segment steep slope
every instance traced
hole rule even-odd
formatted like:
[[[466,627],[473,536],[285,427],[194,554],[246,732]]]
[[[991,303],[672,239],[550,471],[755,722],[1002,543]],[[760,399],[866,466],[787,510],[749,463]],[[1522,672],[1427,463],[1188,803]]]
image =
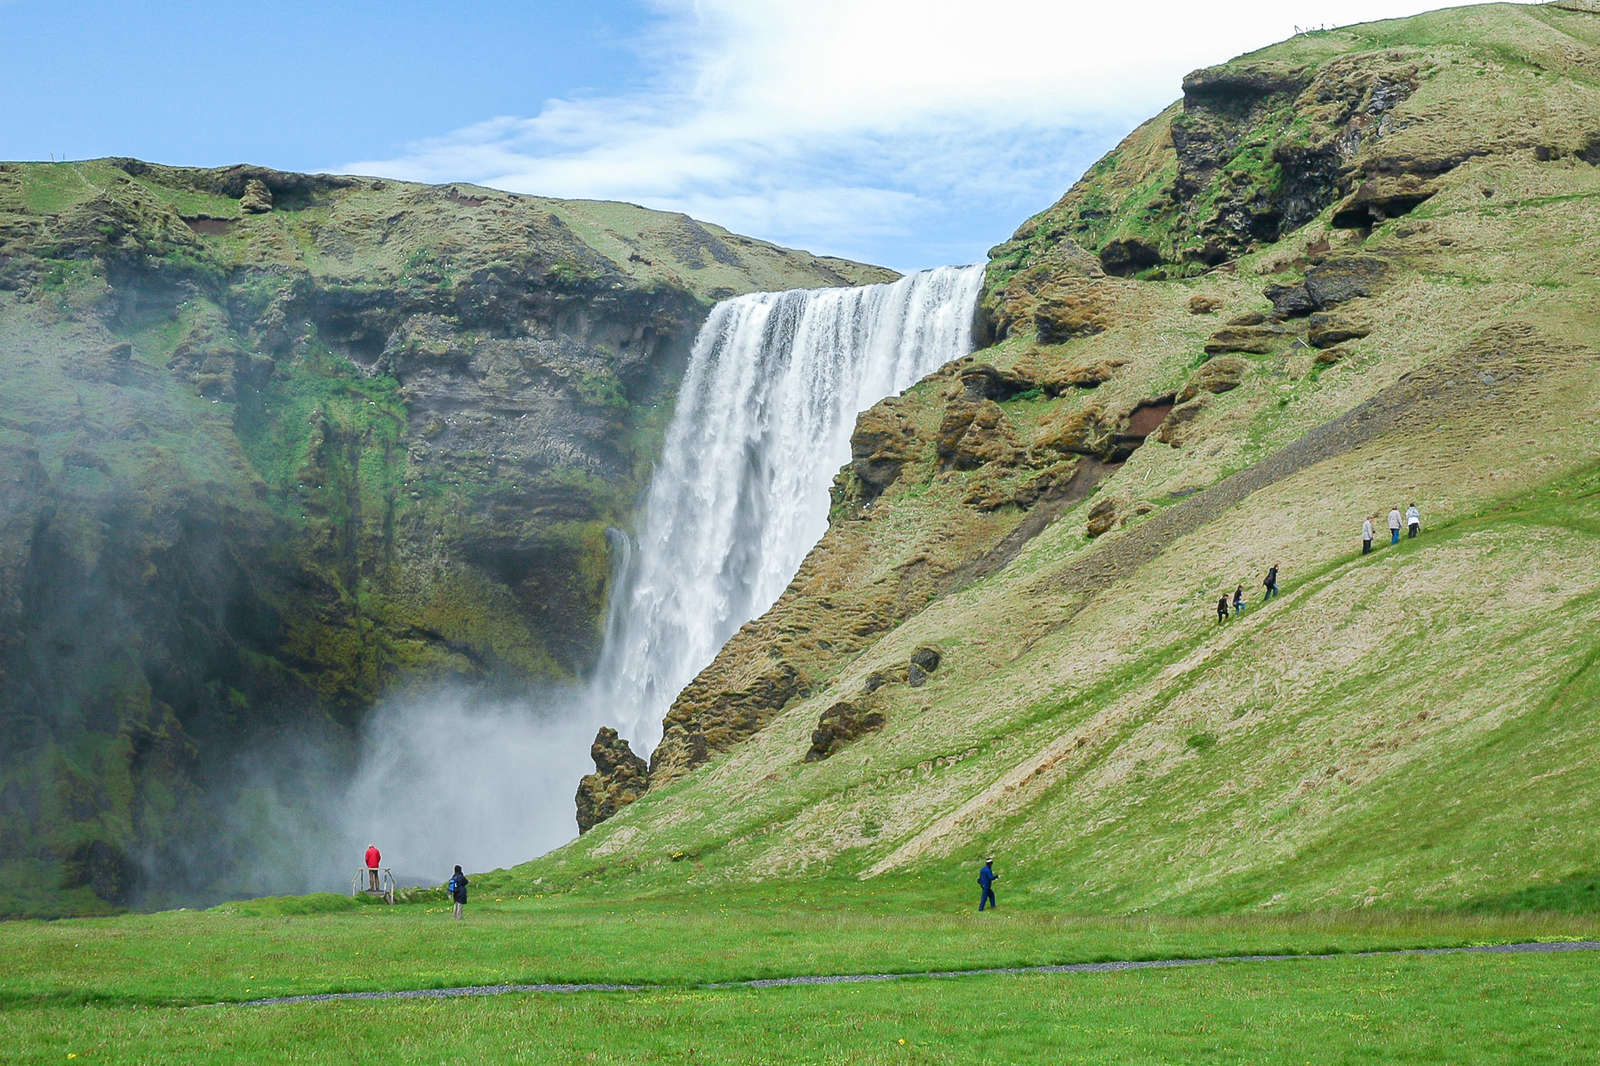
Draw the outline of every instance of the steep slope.
[[[1588,246],[1600,220],[1595,116],[1600,115],[1600,17],[1580,10],[1495,5],[1305,35],[1185,79],[1185,98],[1136,132],[1066,195],[993,252],[984,306],[993,345],[862,416],[853,464],[839,476],[831,528],[775,608],[737,635],[672,708],[645,795],[573,846],[507,876],[569,885],[695,883],[820,873],[943,879],[994,852],[1018,889],[1082,910],[1474,904],[1521,892],[1530,900],[1593,876],[1592,764],[1600,754],[1594,707],[1600,698],[1600,346],[1600,293]],[[1417,501],[1424,535],[1361,557],[1360,520]],[[1239,584],[1253,606],[1220,626],[1213,605]],[[1261,575],[1277,564],[1284,595],[1263,605]]]
[[[283,173],[256,167],[194,170],[102,159],[70,164],[0,164],[0,743],[0,856],[41,863],[0,882],[53,892],[59,860],[79,906],[128,897],[139,859],[203,813],[205,779],[267,731],[327,740],[331,761],[370,703],[396,684],[457,678],[506,688],[581,671],[597,652],[609,570],[606,525],[628,521],[694,335],[712,301],[736,292],[886,280],[890,272],[774,247],[684,218],[622,204],[555,201],[476,188]]]

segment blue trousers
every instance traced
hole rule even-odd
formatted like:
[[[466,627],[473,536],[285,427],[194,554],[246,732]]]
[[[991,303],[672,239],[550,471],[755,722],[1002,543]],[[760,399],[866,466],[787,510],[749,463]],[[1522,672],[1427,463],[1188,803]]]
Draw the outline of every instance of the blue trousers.
[[[996,901],[992,886],[983,886],[980,901],[979,912],[983,911],[986,905],[992,909],[997,907]]]
[[[1398,528],[1391,529],[1391,544],[1397,544],[1400,538],[1400,532]]]

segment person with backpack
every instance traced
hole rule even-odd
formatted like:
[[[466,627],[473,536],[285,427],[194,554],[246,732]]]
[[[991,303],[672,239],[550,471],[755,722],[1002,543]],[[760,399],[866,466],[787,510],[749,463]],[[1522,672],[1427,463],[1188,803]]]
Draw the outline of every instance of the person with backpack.
[[[1216,607],[1219,624],[1226,622],[1229,618],[1228,599],[1224,594],[1218,601]]]
[[[463,915],[463,908],[467,901],[467,889],[469,882],[460,865],[456,865],[446,888],[453,901],[453,914],[455,919],[461,919]]]
[[[997,905],[992,885],[997,878],[992,869],[993,858],[986,858],[977,879],[981,889],[979,912],[984,911],[986,904],[990,910],[996,909]]]
[[[1278,573],[1278,564],[1273,564],[1269,569],[1263,583],[1266,589],[1264,600],[1269,600],[1278,593],[1277,581]]]

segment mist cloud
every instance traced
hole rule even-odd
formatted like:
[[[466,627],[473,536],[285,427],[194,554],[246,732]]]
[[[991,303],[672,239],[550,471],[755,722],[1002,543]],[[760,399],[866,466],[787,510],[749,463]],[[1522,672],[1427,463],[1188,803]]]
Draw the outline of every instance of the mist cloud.
[[[144,857],[148,890],[141,906],[200,905],[243,896],[321,891],[349,893],[368,843],[376,843],[401,887],[442,884],[456,863],[471,872],[510,866],[548,852],[577,836],[573,796],[579,778],[593,768],[587,753],[596,728],[587,688],[548,687],[517,700],[493,699],[463,687],[397,696],[373,708],[355,738],[315,732],[264,738],[239,755],[206,793],[210,816],[196,822],[194,833]]]
[[[388,865],[402,881],[442,882],[456,863],[471,871],[519,864],[576,837],[574,794],[579,777],[593,769],[587,756],[596,726],[575,691],[548,690],[523,702],[483,702],[459,691],[383,704],[364,724],[355,767],[348,778],[331,848],[353,871],[367,842],[377,842]]]

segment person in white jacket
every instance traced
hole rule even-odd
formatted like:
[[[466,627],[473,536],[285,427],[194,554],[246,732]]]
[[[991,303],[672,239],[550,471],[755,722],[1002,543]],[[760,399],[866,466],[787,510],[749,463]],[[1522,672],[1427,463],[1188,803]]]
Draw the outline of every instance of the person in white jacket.
[[[1408,507],[1405,515],[1408,528],[1408,538],[1414,538],[1418,535],[1420,527],[1420,514],[1416,504],[1413,501]]]
[[[1388,518],[1388,527],[1391,533],[1391,544],[1397,544],[1400,538],[1401,521],[1402,517],[1401,512],[1397,506],[1390,511]]]
[[[1374,535],[1374,529],[1371,518],[1369,517],[1363,520],[1362,527],[1362,538],[1363,542],[1362,555],[1371,553]]]

